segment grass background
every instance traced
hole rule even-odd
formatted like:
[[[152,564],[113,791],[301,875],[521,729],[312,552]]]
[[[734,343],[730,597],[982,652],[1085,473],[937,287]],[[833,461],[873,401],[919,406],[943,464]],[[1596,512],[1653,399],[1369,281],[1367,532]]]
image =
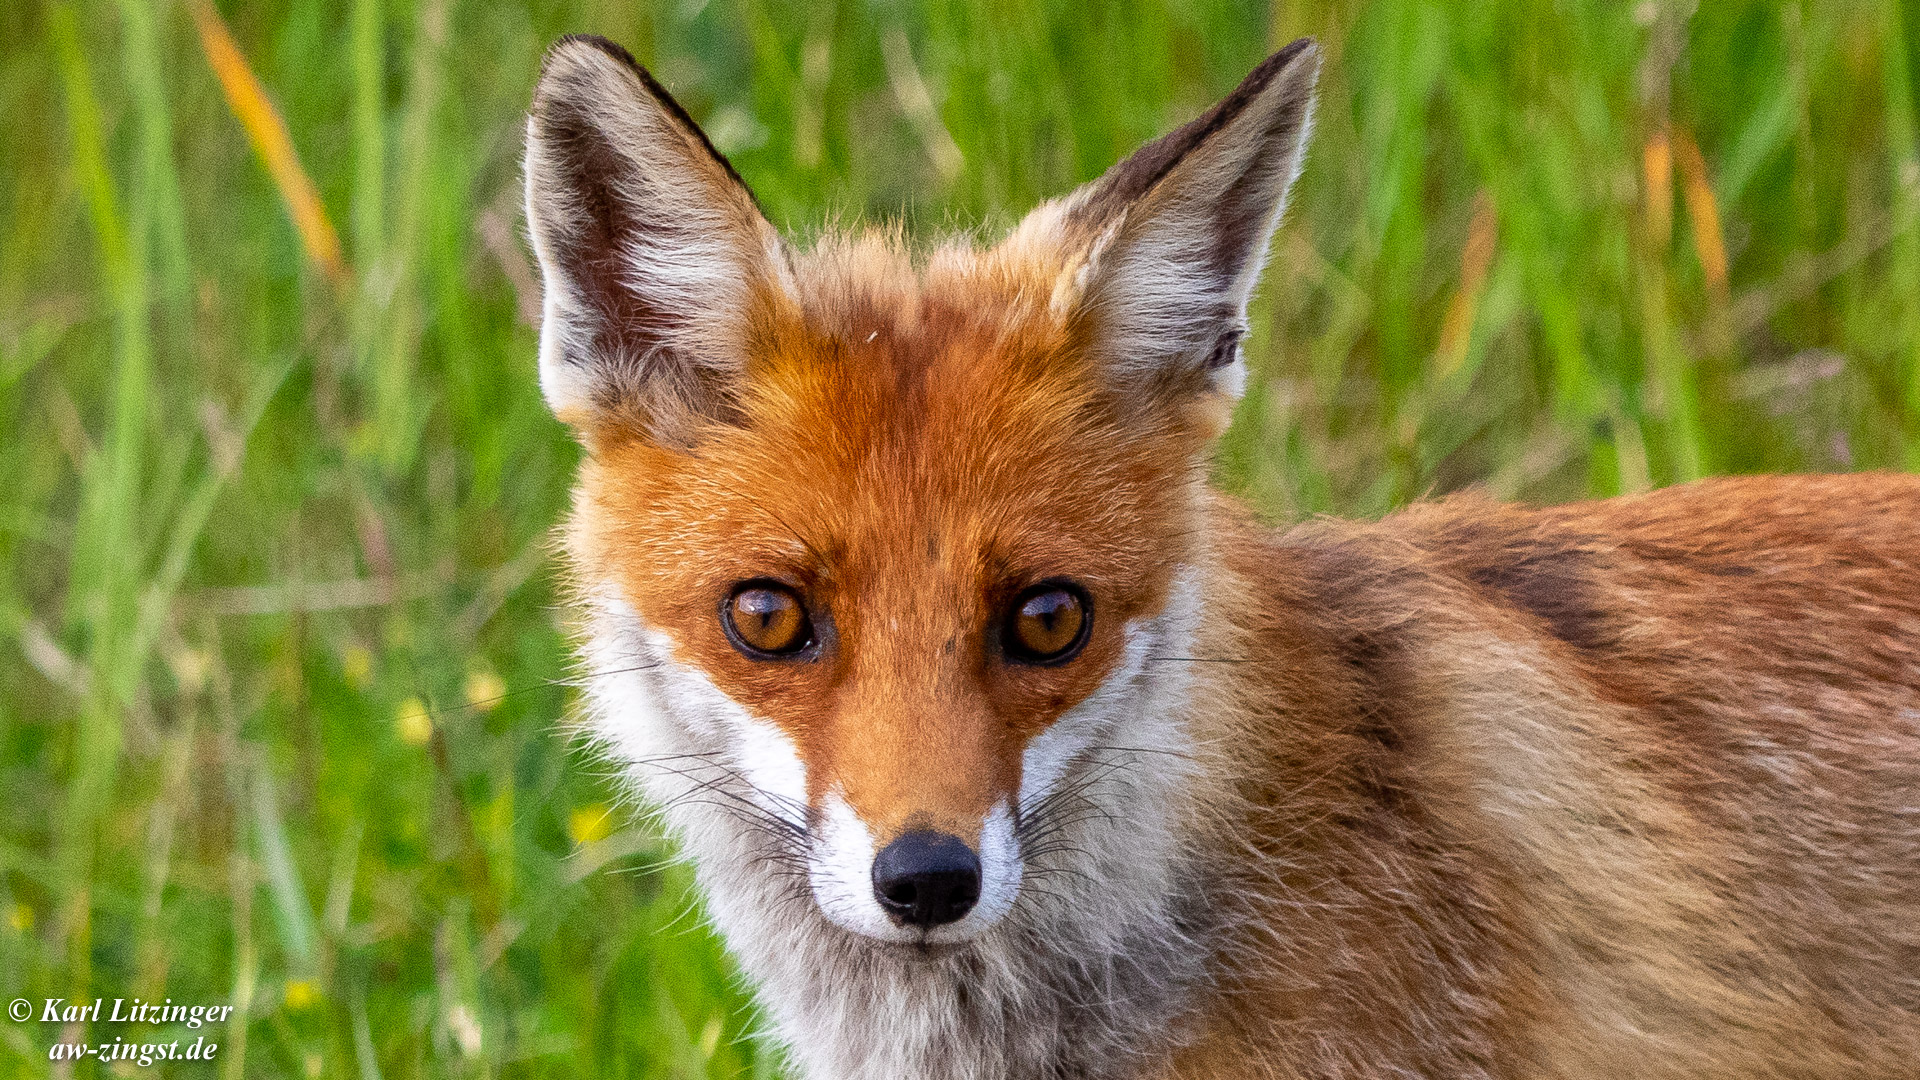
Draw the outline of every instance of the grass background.
[[[0,998],[136,996],[239,1006],[212,1066],[78,1066],[78,1075],[726,1077],[778,1075],[746,1038],[752,1016],[658,837],[620,811],[618,791],[558,730],[571,696],[546,547],[578,452],[540,405],[534,375],[536,294],[517,218],[519,126],[542,46],[566,31],[598,31],[626,44],[683,98],[784,226],[804,232],[830,218],[904,218],[919,230],[1000,225],[1205,107],[1273,47],[1310,32],[1328,47],[1316,143],[1255,312],[1252,388],[1220,455],[1220,478],[1279,521],[1319,512],[1377,515],[1410,498],[1471,486],[1537,502],[1637,490],[1716,472],[1920,466],[1920,7],[1893,0],[1680,3],[1565,0],[1082,3],[1077,0],[515,2],[461,0],[23,0],[0,15],[0,618]],[[0,1075],[43,1076],[54,1039],[172,1038],[178,1032],[0,1022]]]

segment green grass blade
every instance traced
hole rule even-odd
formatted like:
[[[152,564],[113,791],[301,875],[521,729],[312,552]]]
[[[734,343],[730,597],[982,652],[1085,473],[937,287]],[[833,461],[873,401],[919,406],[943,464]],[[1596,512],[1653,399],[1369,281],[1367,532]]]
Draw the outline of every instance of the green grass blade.
[[[69,612],[76,612],[87,633],[87,654],[92,680],[75,732],[61,837],[61,864],[67,880],[66,915],[74,979],[83,993],[90,965],[94,833],[111,799],[123,740],[122,711],[132,700],[138,674],[124,653],[136,606],[137,573],[143,561],[136,524],[149,391],[150,350],[148,304],[146,187],[135,190],[130,225],[123,219],[107,164],[100,110],[72,6],[60,3],[49,8],[48,29],[66,90],[68,124],[75,170],[92,218],[115,327],[107,427],[100,451],[84,464],[80,507],[70,565],[74,585],[69,594]]]
[[[304,976],[311,972],[314,963],[316,934],[311,906],[290,853],[285,825],[271,781],[264,773],[255,777],[252,785],[254,800],[254,835],[259,858],[273,899],[276,919],[281,931],[281,941],[291,958],[293,974]]]

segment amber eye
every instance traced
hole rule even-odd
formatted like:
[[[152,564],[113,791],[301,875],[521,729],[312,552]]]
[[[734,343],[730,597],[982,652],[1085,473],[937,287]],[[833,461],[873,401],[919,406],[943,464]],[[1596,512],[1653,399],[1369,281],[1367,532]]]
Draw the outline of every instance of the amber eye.
[[[722,606],[722,623],[730,641],[743,654],[756,659],[774,658],[794,654],[812,644],[814,635],[811,621],[801,600],[786,586],[771,582],[748,582],[736,588]]]
[[[1085,594],[1075,586],[1059,583],[1043,583],[1021,593],[1009,609],[1003,634],[1004,651],[1010,659],[1026,664],[1056,664],[1071,659],[1084,645],[1091,627],[1091,605]]]

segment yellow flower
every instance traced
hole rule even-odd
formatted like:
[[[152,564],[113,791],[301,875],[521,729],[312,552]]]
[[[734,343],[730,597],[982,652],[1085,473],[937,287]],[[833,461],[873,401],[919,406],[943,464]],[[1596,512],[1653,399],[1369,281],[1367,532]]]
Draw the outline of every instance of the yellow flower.
[[[402,740],[410,745],[421,746],[429,742],[432,736],[433,722],[424,703],[416,696],[402,702],[397,711],[395,725],[397,733]]]
[[[351,644],[342,651],[341,662],[342,674],[347,683],[354,689],[364,691],[372,682],[373,656],[369,649],[359,644]]]
[[[196,694],[205,686],[212,661],[208,651],[183,647],[166,652],[165,658],[184,694]]]
[[[490,670],[476,670],[468,676],[464,688],[467,705],[480,712],[487,712],[496,706],[508,693],[506,686],[500,677]]]
[[[35,922],[34,910],[28,904],[15,902],[8,913],[8,924],[15,932],[24,934],[32,930]]]
[[[611,811],[604,804],[591,804],[573,810],[569,817],[567,830],[569,836],[577,845],[584,846],[605,838],[611,831]]]
[[[284,992],[284,1001],[287,1008],[298,1011],[308,1008],[319,999],[319,990],[311,980],[291,980],[286,984]]]

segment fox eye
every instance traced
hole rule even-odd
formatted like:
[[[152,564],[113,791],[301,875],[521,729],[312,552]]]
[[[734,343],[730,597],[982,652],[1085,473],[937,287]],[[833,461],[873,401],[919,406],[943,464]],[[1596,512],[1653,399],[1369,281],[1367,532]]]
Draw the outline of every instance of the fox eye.
[[[1087,640],[1091,627],[1091,604],[1085,593],[1076,586],[1057,582],[1046,582],[1028,589],[1017,597],[1008,611],[1003,632],[1003,648],[1008,657],[1020,663],[1042,665],[1063,663],[1077,655]]]
[[[775,582],[755,581],[738,585],[722,605],[721,622],[730,642],[743,654],[754,659],[767,659],[793,655],[813,643],[813,627],[805,607],[791,589]]]

